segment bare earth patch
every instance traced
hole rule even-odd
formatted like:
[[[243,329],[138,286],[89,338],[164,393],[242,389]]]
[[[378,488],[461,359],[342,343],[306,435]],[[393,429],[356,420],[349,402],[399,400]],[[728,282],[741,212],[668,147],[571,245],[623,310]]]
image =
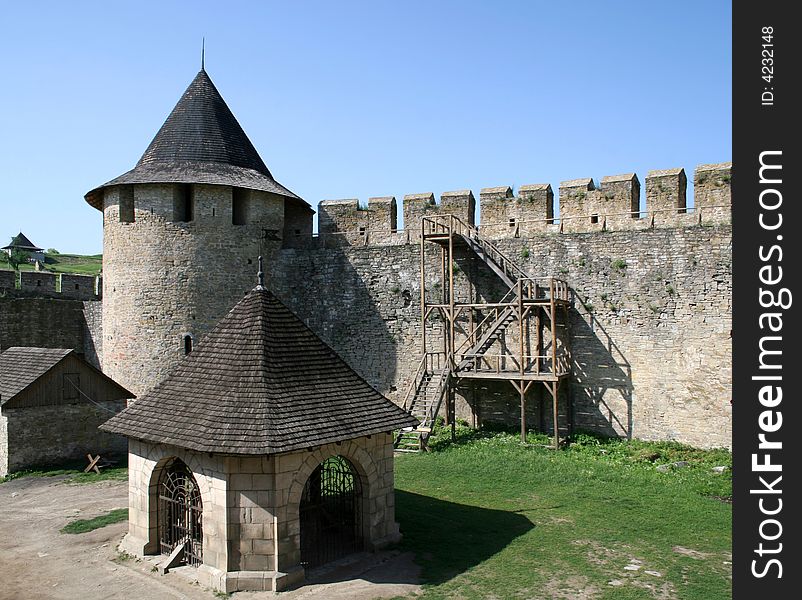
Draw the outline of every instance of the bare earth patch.
[[[128,481],[107,481],[83,485],[65,485],[63,476],[51,478],[20,478],[0,485],[0,572],[4,576],[0,588],[0,600],[147,600],[214,600],[218,596],[193,582],[194,568],[182,568],[161,577],[153,569],[156,560],[142,561],[120,555],[115,549],[127,529],[127,522],[113,524],[87,533],[71,535],[60,533],[60,529],[74,519],[87,519],[127,506]],[[359,555],[315,573],[317,580],[311,584],[277,596],[289,599],[373,599],[407,595],[418,591],[419,569],[409,553],[384,552]],[[232,594],[232,599],[257,600],[278,597],[271,592],[241,593]]]
[[[546,584],[543,590],[543,597],[552,600],[592,600],[598,596],[599,592],[598,588],[590,584],[587,578],[580,576],[571,576],[560,579],[552,578]]]
[[[710,554],[691,549],[686,548],[679,546],[675,546],[671,549],[676,553],[698,560],[703,560],[709,558]]]

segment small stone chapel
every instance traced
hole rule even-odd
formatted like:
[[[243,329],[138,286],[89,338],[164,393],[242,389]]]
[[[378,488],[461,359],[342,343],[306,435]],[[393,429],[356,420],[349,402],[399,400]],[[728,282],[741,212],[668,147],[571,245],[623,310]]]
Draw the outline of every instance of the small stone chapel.
[[[248,590],[280,591],[304,581],[306,571],[356,552],[375,550],[401,539],[394,511],[393,430],[417,424],[416,420],[371,387],[265,287],[261,283],[237,304],[163,382],[100,427],[104,430],[129,437],[129,529],[121,549],[138,556],[162,554],[198,568],[198,583],[225,593]]]

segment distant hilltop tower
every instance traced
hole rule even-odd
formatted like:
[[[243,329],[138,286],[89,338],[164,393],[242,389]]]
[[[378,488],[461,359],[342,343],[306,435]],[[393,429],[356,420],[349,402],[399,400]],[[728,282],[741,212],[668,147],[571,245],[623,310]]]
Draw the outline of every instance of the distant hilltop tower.
[[[254,287],[258,256],[265,256],[268,273],[272,254],[284,244],[311,234],[313,209],[303,200],[275,180],[207,74],[201,69],[156,135],[134,169],[86,193],[85,200],[103,213],[103,332],[102,365],[105,373],[138,396],[158,384],[181,356],[191,351],[194,341],[208,332],[247,291]]]

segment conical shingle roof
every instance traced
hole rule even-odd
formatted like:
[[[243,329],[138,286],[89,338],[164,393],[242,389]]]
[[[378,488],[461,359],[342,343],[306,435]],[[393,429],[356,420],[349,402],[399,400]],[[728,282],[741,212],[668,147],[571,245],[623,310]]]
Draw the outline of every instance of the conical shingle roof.
[[[375,390],[270,292],[259,286],[245,296],[197,347],[163,382],[101,427],[107,431],[150,442],[169,444],[203,452],[254,455],[279,453],[388,431],[417,424],[414,418]]]
[[[88,192],[85,197],[88,203],[98,209],[102,209],[102,189],[108,186],[135,183],[199,183],[228,185],[275,193],[308,206],[302,199],[276,181],[230,110],[205,70],[201,70],[191,83],[136,165],[134,169]]]

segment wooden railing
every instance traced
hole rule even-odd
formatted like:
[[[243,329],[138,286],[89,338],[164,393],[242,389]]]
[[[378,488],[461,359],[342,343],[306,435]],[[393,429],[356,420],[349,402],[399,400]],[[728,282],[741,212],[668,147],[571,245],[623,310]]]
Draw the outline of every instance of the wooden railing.
[[[426,352],[421,358],[412,381],[404,397],[402,408],[407,411],[411,410],[413,402],[426,376],[432,374],[436,371],[442,369],[447,363],[445,352]]]
[[[463,354],[463,360],[472,360],[473,372],[504,374],[505,373],[516,374],[521,372],[520,363],[517,356],[512,354],[495,354],[482,353],[478,354]],[[525,355],[520,357],[524,362],[524,372],[546,375],[561,375],[569,372],[570,362],[570,355],[567,350],[563,350],[556,356],[556,370],[554,366],[554,359],[551,354],[537,355]]]
[[[422,218],[421,223],[423,236],[447,235],[452,233],[461,236],[480,247],[485,258],[491,260],[496,266],[500,268],[511,281],[528,277],[527,273],[520,268],[517,264],[500,251],[496,246],[480,236],[478,229],[466,223],[457,217],[451,214]]]

